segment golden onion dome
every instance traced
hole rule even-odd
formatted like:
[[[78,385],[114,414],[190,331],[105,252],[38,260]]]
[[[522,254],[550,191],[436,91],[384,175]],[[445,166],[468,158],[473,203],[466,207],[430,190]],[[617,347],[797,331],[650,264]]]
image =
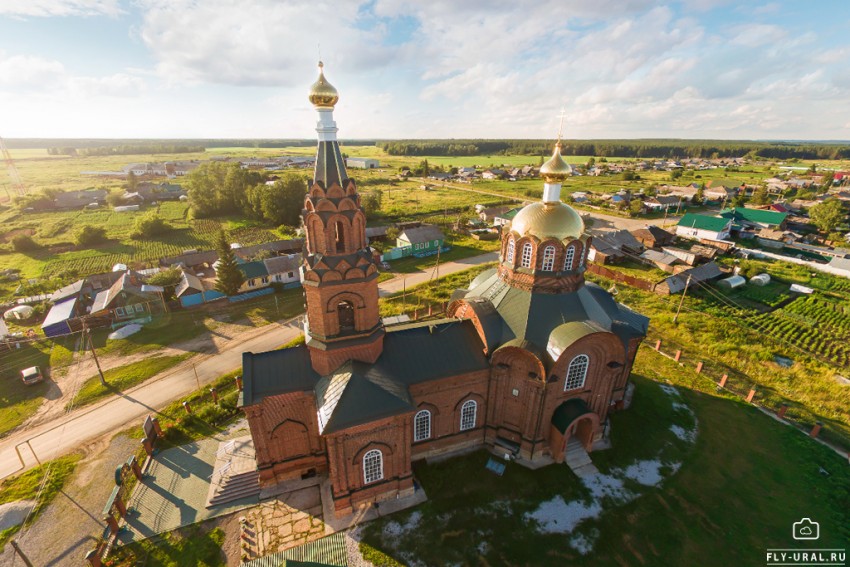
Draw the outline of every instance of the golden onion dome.
[[[559,201],[557,202],[536,202],[526,206],[516,214],[511,224],[511,231],[517,233],[522,237],[528,235],[534,236],[541,240],[552,238],[559,240],[571,240],[579,238],[584,232],[584,223],[580,215],[570,206]]]
[[[561,146],[560,141],[557,141],[553,154],[551,158],[540,167],[540,176],[548,183],[560,183],[572,175],[572,169],[563,159],[560,152]]]
[[[339,99],[338,91],[325,78],[323,72],[323,64],[320,60],[318,64],[319,70],[319,76],[316,82],[311,86],[310,90],[309,99],[312,104],[317,107],[328,107],[333,108]]]

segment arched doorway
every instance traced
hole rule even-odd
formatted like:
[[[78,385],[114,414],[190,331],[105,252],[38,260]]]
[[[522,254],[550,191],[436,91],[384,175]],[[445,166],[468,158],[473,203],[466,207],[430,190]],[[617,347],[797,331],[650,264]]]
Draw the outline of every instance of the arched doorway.
[[[586,450],[590,450],[596,432],[599,428],[599,417],[590,409],[585,401],[581,399],[575,398],[566,401],[557,407],[552,416],[550,436],[550,446],[553,457],[557,462],[562,462],[569,443],[577,442]]]

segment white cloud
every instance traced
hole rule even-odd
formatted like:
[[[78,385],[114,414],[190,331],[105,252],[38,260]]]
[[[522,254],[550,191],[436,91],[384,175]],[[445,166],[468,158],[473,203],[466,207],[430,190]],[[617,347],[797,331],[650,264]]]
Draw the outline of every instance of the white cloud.
[[[3,0],[0,4],[0,15],[7,15],[29,17],[77,16],[94,16],[98,15],[115,16],[123,13],[118,0]]]
[[[380,27],[370,30],[357,29],[358,5],[348,2],[334,3],[303,0],[283,3],[272,0],[246,0],[236,3],[229,0],[213,0],[202,2],[191,0],[142,0],[146,15],[138,34],[157,60],[160,75],[174,84],[201,82],[248,86],[265,85],[285,86],[305,83],[304,71],[316,62],[319,52],[331,59],[333,68],[355,70],[383,65],[389,62],[393,56],[380,46],[382,31]]]
[[[24,91],[34,89],[50,88],[61,82],[61,78],[65,73],[64,65],[57,61],[26,55],[19,55],[7,56],[5,52],[0,51],[0,90],[7,89],[16,89]]]

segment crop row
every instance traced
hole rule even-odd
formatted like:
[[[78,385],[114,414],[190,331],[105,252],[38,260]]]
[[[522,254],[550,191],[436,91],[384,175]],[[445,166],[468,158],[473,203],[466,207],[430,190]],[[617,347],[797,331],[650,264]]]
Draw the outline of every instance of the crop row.
[[[800,318],[792,318],[785,316],[780,312],[753,316],[749,321],[762,333],[781,342],[788,343],[804,350],[816,356],[838,366],[846,366],[850,361],[850,333],[810,323]]]
[[[850,319],[847,308],[840,304],[812,297],[798,299],[784,307],[782,310],[802,315],[820,324],[838,328],[844,330],[850,331]]]

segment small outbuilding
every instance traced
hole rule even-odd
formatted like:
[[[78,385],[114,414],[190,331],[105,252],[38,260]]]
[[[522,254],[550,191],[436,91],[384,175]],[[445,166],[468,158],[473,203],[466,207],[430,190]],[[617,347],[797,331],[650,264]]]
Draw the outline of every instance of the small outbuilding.
[[[33,315],[34,311],[33,307],[26,305],[20,305],[8,310],[2,315],[5,320],[24,320],[28,319]]]
[[[738,275],[734,275],[727,278],[722,279],[717,282],[718,286],[725,287],[731,289],[735,289],[740,287],[746,284],[746,279],[742,276]]]
[[[759,286],[766,286],[771,280],[771,276],[767,273],[762,273],[757,275],[750,278],[749,283]]]

